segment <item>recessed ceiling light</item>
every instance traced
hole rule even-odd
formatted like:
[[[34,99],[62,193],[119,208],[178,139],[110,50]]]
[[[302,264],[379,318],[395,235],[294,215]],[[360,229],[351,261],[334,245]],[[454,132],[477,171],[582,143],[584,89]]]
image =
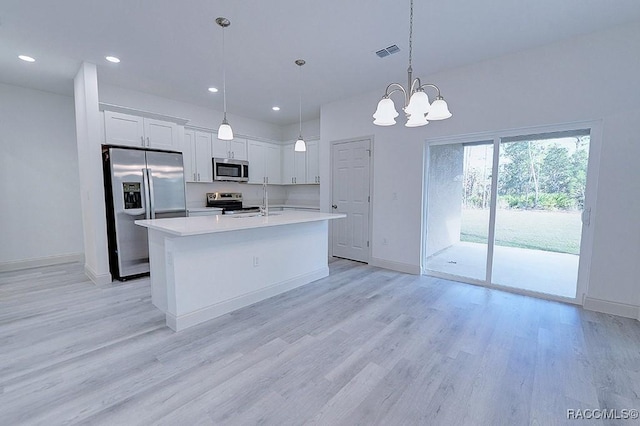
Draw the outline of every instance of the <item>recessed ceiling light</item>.
[[[216,93],[218,92],[218,89],[214,87],[209,87],[208,90],[209,92]]]
[[[120,63],[120,59],[114,56],[106,56],[105,59],[110,62],[115,63]]]
[[[18,58],[24,61],[29,62],[35,62],[35,59],[32,57],[25,55],[19,55]]]
[[[280,109],[281,108],[277,106],[273,106],[272,109],[274,111],[279,111]]]

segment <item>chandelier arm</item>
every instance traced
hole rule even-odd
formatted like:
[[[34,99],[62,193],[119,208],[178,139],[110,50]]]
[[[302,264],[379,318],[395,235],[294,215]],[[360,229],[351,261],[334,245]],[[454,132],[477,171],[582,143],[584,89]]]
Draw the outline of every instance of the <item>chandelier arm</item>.
[[[416,91],[422,89],[421,81],[420,78],[415,78],[411,83],[410,89],[409,93],[412,94]]]
[[[406,107],[408,104],[408,100],[407,93],[404,87],[401,85],[397,83],[392,83],[387,86],[387,87],[385,91],[385,96],[383,97],[388,98],[392,94],[401,91],[404,95],[405,101],[404,106]],[[395,87],[396,88],[390,91],[391,87]]]
[[[419,86],[420,89],[422,89],[426,87],[431,87],[435,89],[436,89],[437,93],[437,97],[440,98],[441,98],[441,93],[439,87],[434,84],[427,83],[429,84],[424,84]]]

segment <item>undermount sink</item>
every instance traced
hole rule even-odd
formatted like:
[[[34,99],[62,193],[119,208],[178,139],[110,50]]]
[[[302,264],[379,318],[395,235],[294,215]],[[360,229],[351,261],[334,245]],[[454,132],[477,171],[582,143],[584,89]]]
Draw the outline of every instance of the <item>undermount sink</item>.
[[[261,213],[238,213],[240,214],[235,214],[230,217],[237,218],[246,218],[264,216],[266,216]],[[279,215],[282,213],[269,213],[266,217]]]

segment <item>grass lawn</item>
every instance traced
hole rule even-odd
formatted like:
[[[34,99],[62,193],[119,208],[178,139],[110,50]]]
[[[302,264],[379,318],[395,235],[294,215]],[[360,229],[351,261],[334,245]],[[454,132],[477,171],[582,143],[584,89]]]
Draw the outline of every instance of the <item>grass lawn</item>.
[[[517,247],[572,254],[579,254],[579,250],[582,226],[581,221],[581,215],[579,211],[566,212],[510,209],[498,209],[496,221],[495,244],[501,246]],[[461,236],[461,241],[483,243],[487,243],[488,237],[489,210],[475,209],[463,209],[462,213]]]

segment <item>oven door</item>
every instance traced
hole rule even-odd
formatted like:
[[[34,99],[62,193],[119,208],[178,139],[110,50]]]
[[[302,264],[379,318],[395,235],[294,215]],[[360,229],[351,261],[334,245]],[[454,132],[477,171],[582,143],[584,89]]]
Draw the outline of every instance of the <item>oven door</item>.
[[[229,159],[213,158],[213,178],[217,181],[227,181],[248,182],[248,162],[239,160]]]

